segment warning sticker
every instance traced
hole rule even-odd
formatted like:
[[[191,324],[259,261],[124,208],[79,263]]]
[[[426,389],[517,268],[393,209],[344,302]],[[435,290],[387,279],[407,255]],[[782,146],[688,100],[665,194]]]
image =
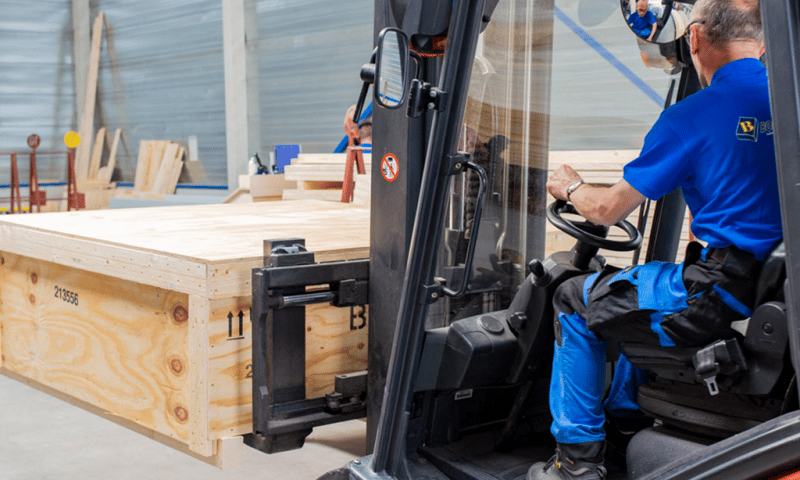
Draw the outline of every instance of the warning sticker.
[[[388,182],[393,182],[397,177],[399,173],[399,163],[397,157],[390,153],[384,156],[381,163],[381,172],[384,179]]]

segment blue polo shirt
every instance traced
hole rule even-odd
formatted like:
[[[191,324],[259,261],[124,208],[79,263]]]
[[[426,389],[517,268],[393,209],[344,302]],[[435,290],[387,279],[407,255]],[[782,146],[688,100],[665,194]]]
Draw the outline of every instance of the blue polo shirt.
[[[633,12],[628,19],[628,23],[632,30],[639,36],[647,38],[652,32],[652,25],[658,21],[655,16],[649,9],[642,18],[637,12]]]
[[[645,197],[655,200],[679,187],[693,216],[691,228],[697,238],[716,248],[733,245],[762,259],[782,237],[778,185],[766,69],[758,59],[742,59],[727,64],[716,71],[709,86],[666,109],[647,135],[640,156],[624,167],[623,178]]]

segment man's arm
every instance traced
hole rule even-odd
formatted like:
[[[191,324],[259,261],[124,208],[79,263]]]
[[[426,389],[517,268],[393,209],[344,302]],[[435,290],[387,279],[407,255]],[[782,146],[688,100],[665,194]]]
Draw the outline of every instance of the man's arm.
[[[627,217],[638,206],[645,200],[644,196],[623,179],[610,187],[606,187],[584,184],[580,186],[567,197],[567,190],[570,185],[583,179],[571,167],[564,165],[555,170],[548,180],[547,188],[550,193],[558,199],[570,201],[584,218],[595,224],[610,226]]]
[[[657,23],[653,23],[651,27],[652,29],[651,33],[648,38],[648,41],[652,41],[656,32],[657,27]]]

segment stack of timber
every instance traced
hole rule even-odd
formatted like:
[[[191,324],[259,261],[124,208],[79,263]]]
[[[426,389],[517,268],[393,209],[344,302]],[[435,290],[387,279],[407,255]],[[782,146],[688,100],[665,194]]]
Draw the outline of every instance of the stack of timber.
[[[167,140],[141,140],[135,174],[134,191],[158,194],[169,194],[174,192],[183,167],[186,150],[181,144]]]
[[[341,202],[342,188],[344,178],[347,155],[346,153],[332,153],[330,154],[299,154],[297,158],[292,160],[290,165],[285,167],[285,180],[297,182],[297,188],[283,190],[283,200],[302,199],[315,199]],[[371,154],[365,153],[363,157],[366,171],[369,172],[371,167]],[[354,179],[358,170],[353,165]]]
[[[0,227],[0,371],[178,449],[217,464],[228,448],[251,430],[251,269],[263,265],[263,240],[301,237],[318,262],[368,257],[369,209],[346,204],[308,200],[275,202],[266,209],[262,203],[228,204],[56,213],[2,217]],[[306,389],[309,399],[331,392],[335,375],[366,369],[367,329],[350,331],[350,310],[325,305],[307,306]]]
[[[122,130],[118,128],[114,131],[113,140],[110,136],[110,131],[105,127],[101,127],[95,134],[89,162],[82,171],[81,166],[76,163],[75,168],[78,192],[85,194],[85,209],[92,210],[107,208],[109,199],[115,194],[115,184],[111,182],[117,160],[117,152],[122,136]],[[109,155],[103,163],[103,156],[107,144]],[[60,208],[66,210],[66,204]]]
[[[624,165],[638,156],[639,150],[605,150],[601,151],[550,151],[549,156],[548,175],[562,165],[568,165],[575,169],[587,183],[603,185],[613,185],[622,178]],[[556,251],[568,250],[574,246],[575,240],[565,233],[557,229],[548,222],[546,230],[546,256]],[[617,252],[601,249],[599,253],[605,257],[610,265],[625,266],[632,264],[634,252]],[[688,208],[685,213],[677,260],[682,261],[685,249],[690,239],[690,221]],[[652,225],[655,201],[650,206],[642,245],[638,263],[644,263],[644,254],[647,250],[649,230]],[[609,233],[609,239],[622,240],[627,238],[623,231],[613,226]],[[638,226],[639,209],[637,209],[626,219],[635,226]],[[554,201],[554,197],[548,195],[548,205]]]

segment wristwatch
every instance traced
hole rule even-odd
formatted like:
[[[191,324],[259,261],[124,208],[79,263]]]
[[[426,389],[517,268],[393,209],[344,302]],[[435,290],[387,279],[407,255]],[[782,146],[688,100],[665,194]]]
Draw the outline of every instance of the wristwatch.
[[[583,179],[576,181],[569,185],[567,189],[567,197],[568,201],[571,201],[570,196],[570,195],[582,185],[585,183]]]

